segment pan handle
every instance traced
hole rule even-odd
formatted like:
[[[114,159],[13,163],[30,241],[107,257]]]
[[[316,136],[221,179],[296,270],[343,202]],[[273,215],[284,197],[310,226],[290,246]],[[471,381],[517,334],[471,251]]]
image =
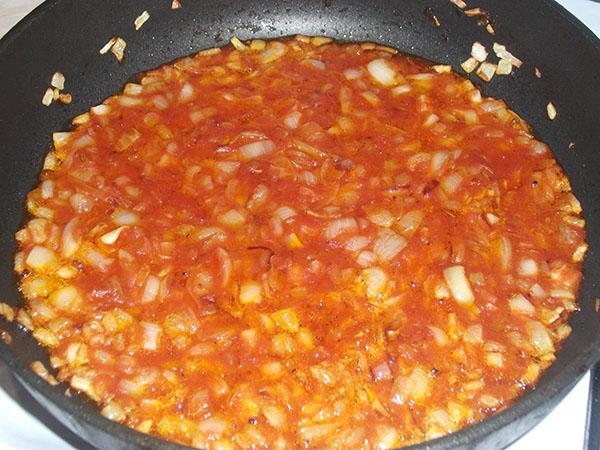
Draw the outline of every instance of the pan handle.
[[[600,450],[600,361],[591,369],[590,386],[585,433],[584,450]]]

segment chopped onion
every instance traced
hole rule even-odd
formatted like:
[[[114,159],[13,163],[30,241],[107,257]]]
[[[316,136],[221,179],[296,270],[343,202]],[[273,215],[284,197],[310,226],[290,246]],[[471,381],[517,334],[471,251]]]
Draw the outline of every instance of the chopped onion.
[[[275,144],[270,140],[263,140],[244,145],[239,148],[242,158],[242,159],[247,161],[266,155],[273,153],[275,150]]]
[[[484,46],[483,46],[480,42],[476,41],[472,44],[471,55],[475,60],[479,62],[483,62],[487,59],[488,53]]]
[[[235,228],[242,226],[245,223],[246,219],[242,213],[235,209],[231,209],[218,217],[219,222],[224,225]]]
[[[401,376],[396,378],[392,390],[392,402],[398,404],[403,404],[409,401],[421,399],[429,395],[431,388],[431,381],[426,371],[420,367],[416,367],[409,376]]]
[[[263,52],[261,56],[261,62],[264,64],[270,63],[280,58],[285,54],[287,50],[287,46],[280,42],[270,42],[267,48]]]
[[[552,339],[546,327],[541,323],[537,321],[529,321],[526,325],[527,332],[529,336],[530,343],[532,344],[534,350],[538,356],[544,355],[555,351]]]
[[[500,59],[496,70],[496,74],[501,75],[510,75],[512,71],[512,66],[511,62],[505,59]]]
[[[352,69],[346,69],[343,73],[346,79],[350,80],[354,80],[360,78],[362,74],[362,70]]]
[[[447,176],[442,179],[440,184],[443,189],[446,193],[451,194],[455,193],[459,188],[464,178],[458,173],[454,173]]]
[[[158,347],[158,341],[162,332],[162,328],[158,325],[154,323],[141,321],[140,324],[143,329],[143,349],[151,351],[156,351]]]
[[[522,294],[518,293],[514,295],[509,299],[509,306],[511,311],[515,313],[528,315],[531,316],[535,314],[535,308],[531,302],[525,297]]]
[[[492,63],[487,62],[483,62],[479,68],[477,70],[477,75],[483,80],[489,83],[495,74],[497,69],[497,65]]]
[[[379,83],[385,86],[392,86],[396,84],[396,73],[387,60],[381,58],[370,61],[367,65],[367,69],[370,75]]]
[[[141,300],[144,303],[152,302],[157,298],[159,291],[160,286],[160,282],[159,278],[153,275],[148,275],[142,295]]]
[[[302,113],[298,111],[295,111],[290,113],[284,118],[284,122],[285,126],[291,129],[295,129],[298,127]]]
[[[435,341],[439,346],[443,346],[448,345],[449,341],[448,337],[444,331],[438,327],[429,325],[428,328],[433,336]]]
[[[40,272],[44,272],[55,268],[58,263],[57,257],[53,251],[45,247],[41,246],[36,246],[31,249],[26,259],[25,263],[30,267],[36,271]]]
[[[194,96],[194,90],[191,84],[187,83],[185,83],[182,88],[179,95],[179,100],[183,102],[186,102],[191,100]]]
[[[279,208],[273,214],[278,217],[283,221],[286,221],[291,218],[297,215],[297,212],[292,208],[285,206],[283,206]]]
[[[391,227],[395,220],[395,216],[389,211],[385,209],[378,209],[370,212],[367,216],[370,221],[375,224],[382,227]]]
[[[63,257],[68,258],[72,257],[77,251],[81,245],[82,240],[80,236],[76,234],[75,230],[78,221],[78,217],[75,217],[68,222],[63,231],[62,236],[61,253]]]
[[[469,57],[468,59],[461,63],[461,66],[463,70],[467,73],[471,73],[472,72],[476,69],[479,64],[478,60],[473,57]]]
[[[121,226],[130,225],[136,225],[139,221],[139,217],[134,213],[130,211],[118,208],[111,214],[112,221],[117,225]]]
[[[111,245],[115,243],[119,237],[121,233],[126,227],[127,226],[121,226],[101,236],[100,239],[102,242],[108,245]]]
[[[388,281],[387,274],[381,268],[377,267],[373,267],[362,270],[360,277],[365,284],[367,297],[370,299],[378,299],[382,293],[383,294],[386,289]]]
[[[357,264],[361,266],[362,267],[369,267],[376,263],[376,256],[373,252],[367,251],[361,251],[357,257],[356,260]]]
[[[520,261],[517,271],[519,275],[529,277],[536,276],[538,273],[538,265],[536,261],[530,258],[527,258]]]
[[[459,304],[467,306],[472,304],[475,298],[468,279],[466,276],[464,266],[456,265],[458,266],[450,266],[443,271],[443,276],[454,298]]]
[[[522,66],[522,61],[507,51],[505,46],[494,42],[493,46],[493,50],[499,59],[508,61],[512,65],[518,68]]]
[[[372,368],[373,377],[375,382],[392,379],[392,373],[388,363],[384,361]]]
[[[49,301],[60,310],[65,311],[73,311],[76,305],[80,302],[81,298],[77,289],[73,286],[67,285],[53,292],[49,297]]]
[[[407,241],[404,237],[399,235],[392,230],[388,229],[385,229],[380,232],[377,240],[374,245],[373,252],[381,263],[385,263],[390,261],[400,253],[407,245]]]
[[[260,283],[255,281],[245,281],[240,287],[239,299],[242,304],[256,304],[261,302],[262,298],[262,288]]]
[[[355,218],[341,218],[340,219],[336,219],[330,222],[329,223],[325,231],[325,238],[328,240],[333,240],[338,236],[345,233],[356,233],[358,230],[358,224]]]

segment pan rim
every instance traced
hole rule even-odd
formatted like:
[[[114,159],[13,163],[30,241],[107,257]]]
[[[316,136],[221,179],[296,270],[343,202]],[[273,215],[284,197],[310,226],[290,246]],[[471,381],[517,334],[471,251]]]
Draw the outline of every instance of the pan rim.
[[[561,369],[561,377],[557,377],[549,382],[544,391],[534,388],[518,399],[516,403],[503,411],[493,415],[478,423],[448,435],[404,448],[408,450],[429,449],[440,449],[451,447],[466,447],[476,437],[480,438],[492,432],[509,426],[515,423],[516,419],[535,413],[545,404],[556,405],[595,362],[600,361],[600,334],[589,340],[587,347],[568,365]],[[10,346],[0,341],[0,357],[7,365],[19,381],[26,385],[27,389],[35,391],[48,399],[65,414],[105,433],[114,435],[126,445],[131,444],[145,447],[163,449],[185,449],[189,447],[148,435],[106,418],[100,414],[99,410],[93,411],[81,410],[76,399],[66,397],[54,389],[31,371],[12,351]],[[43,19],[57,5],[74,0],[46,0],[16,24],[0,41],[0,58],[21,36],[33,22]],[[600,63],[600,40],[593,32],[561,5],[553,0],[541,0],[550,9],[559,15],[593,47]],[[522,436],[527,429],[514,436],[515,440]],[[536,421],[542,420],[543,414]]]

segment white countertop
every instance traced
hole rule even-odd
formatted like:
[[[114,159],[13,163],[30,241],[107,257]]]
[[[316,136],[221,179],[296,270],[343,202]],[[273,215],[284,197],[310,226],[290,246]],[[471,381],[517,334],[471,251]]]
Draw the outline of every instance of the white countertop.
[[[14,380],[4,365],[0,362],[0,399],[0,450],[71,450],[75,448],[83,450],[92,450],[93,448],[62,426],[40,407]],[[589,372],[563,400],[542,422],[509,448],[509,450],[528,450],[532,449],[561,450],[582,449],[583,445],[589,382]],[[0,37],[4,35],[13,25],[35,7],[40,4],[42,0],[0,0]],[[557,0],[566,8],[576,16],[600,37],[600,4],[585,0]]]

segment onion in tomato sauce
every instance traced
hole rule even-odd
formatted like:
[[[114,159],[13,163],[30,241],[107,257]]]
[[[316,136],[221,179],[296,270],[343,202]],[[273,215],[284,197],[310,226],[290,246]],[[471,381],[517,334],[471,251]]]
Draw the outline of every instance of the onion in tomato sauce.
[[[569,333],[568,316],[574,311],[586,246],[581,207],[548,147],[533,137],[527,125],[501,101],[483,97],[473,83],[431,63],[371,44],[340,44],[325,38],[300,37],[278,41],[233,41],[234,46],[207,50],[144,74],[140,80],[74,120],[75,130],[55,134],[54,147],[46,159],[39,186],[27,196],[28,224],[16,234],[19,246],[14,265],[27,303],[16,316],[50,352],[57,378],[98,401],[104,416],[146,433],[200,448],[398,447],[438,437],[479,421],[511,405],[535,383]]]

